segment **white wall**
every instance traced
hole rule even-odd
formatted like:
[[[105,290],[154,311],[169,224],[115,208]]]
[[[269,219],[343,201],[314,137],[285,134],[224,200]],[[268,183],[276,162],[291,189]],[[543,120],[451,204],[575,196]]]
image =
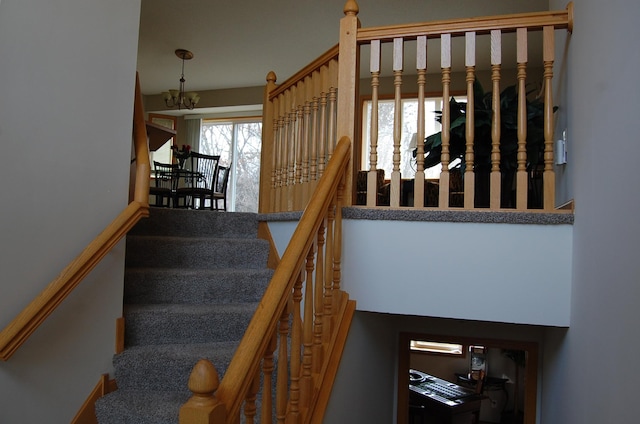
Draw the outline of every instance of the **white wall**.
[[[357,302],[357,309],[366,311],[489,321],[561,326],[569,325],[572,229],[570,225],[542,225],[345,220],[343,224],[343,287]],[[367,250],[367,256],[360,255],[365,245]]]
[[[640,86],[636,72],[640,67],[640,27],[637,22],[640,15],[640,3],[635,0],[574,0],[575,24],[565,61],[556,68],[566,68],[565,90],[557,102],[568,126],[571,141],[569,154],[576,207],[574,231],[574,263],[570,330],[566,332],[549,331],[549,347],[545,357],[547,378],[557,384],[549,385],[543,397],[543,423],[548,424],[571,424],[626,423],[639,422],[633,406],[637,399],[640,370],[637,359],[640,343],[638,324],[640,320],[640,264],[638,258],[638,245],[640,241],[640,226],[636,221],[640,210],[639,181],[637,159],[640,155],[640,143],[637,127]],[[550,0],[550,8],[563,8],[565,0]]]
[[[0,6],[0,88],[4,99],[0,104],[0,140],[2,163],[0,170],[2,209],[0,223],[0,327],[4,328],[127,204],[130,148],[140,0],[3,0]],[[123,242],[116,248],[8,362],[0,363],[0,423],[46,422],[51,423],[69,423],[102,374],[110,371],[115,342],[115,319],[121,315],[124,247]]]
[[[343,287],[357,303],[357,310],[384,313],[556,326],[568,326],[570,309],[572,233],[572,225],[543,225],[355,220],[343,220],[343,247],[342,268]],[[281,257],[294,229],[294,224],[289,222],[271,222],[270,229]],[[366,256],[362,255],[362,248],[366,247]]]

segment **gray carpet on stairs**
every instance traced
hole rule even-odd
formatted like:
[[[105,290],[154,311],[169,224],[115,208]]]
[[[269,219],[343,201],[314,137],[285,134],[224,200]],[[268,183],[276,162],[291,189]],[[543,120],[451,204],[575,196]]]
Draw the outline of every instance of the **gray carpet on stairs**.
[[[99,424],[174,424],[178,422],[179,407],[191,396],[187,386],[188,377],[195,363],[202,358],[210,359],[222,377],[225,372],[252,315],[272,275],[272,270],[267,269],[268,243],[257,238],[257,214],[152,208],[150,217],[139,222],[127,236],[124,300],[125,334],[125,351],[114,356],[113,362],[118,390],[103,397],[95,404]]]

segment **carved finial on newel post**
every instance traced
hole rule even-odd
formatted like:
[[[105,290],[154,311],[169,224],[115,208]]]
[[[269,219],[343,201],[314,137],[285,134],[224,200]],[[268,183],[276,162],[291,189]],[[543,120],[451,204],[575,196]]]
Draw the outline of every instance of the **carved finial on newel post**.
[[[345,15],[357,15],[359,12],[359,7],[356,1],[354,0],[347,0],[347,1],[344,7],[343,11]]]
[[[191,398],[180,408],[179,421],[182,424],[223,424],[226,420],[226,412],[225,405],[220,402],[214,395],[219,386],[219,377],[215,368],[211,362],[205,359],[200,359],[194,367],[189,378],[188,385],[189,389],[193,394]]]
[[[269,71],[266,78],[267,83],[275,84],[275,83],[277,79],[276,75],[274,71]]]

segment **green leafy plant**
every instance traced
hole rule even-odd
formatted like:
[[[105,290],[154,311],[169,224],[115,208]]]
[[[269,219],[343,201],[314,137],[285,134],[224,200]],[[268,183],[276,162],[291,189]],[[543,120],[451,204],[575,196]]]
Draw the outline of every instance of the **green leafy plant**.
[[[490,160],[492,145],[491,135],[492,105],[492,92],[485,92],[481,84],[476,80],[474,84],[475,119],[474,148],[475,159],[474,164],[474,171],[480,173],[490,171],[491,164]],[[517,133],[518,99],[517,87],[513,85],[506,88],[500,93],[501,126],[500,131],[501,171],[517,170],[517,152],[518,146]],[[544,116],[544,103],[538,98],[530,99],[531,90],[527,95],[527,135],[526,139],[527,157],[527,169],[530,170],[541,162],[544,149],[544,136],[543,132]],[[463,165],[463,170],[467,165],[464,159],[466,148],[466,116],[467,102],[457,102],[452,96],[449,103],[450,111],[450,139],[449,144],[450,162],[459,157]],[[441,163],[442,133],[439,132],[429,136],[424,141],[425,169]],[[436,120],[442,123],[442,112],[438,110]],[[418,150],[413,150],[414,158]]]

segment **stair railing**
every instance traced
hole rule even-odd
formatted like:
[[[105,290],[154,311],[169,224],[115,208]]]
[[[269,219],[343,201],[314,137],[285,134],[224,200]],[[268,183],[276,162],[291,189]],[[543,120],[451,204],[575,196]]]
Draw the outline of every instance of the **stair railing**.
[[[263,113],[263,141],[261,166],[260,207],[261,212],[301,211],[307,203],[312,193],[323,173],[337,141],[336,128],[338,72],[338,46],[334,46],[314,61],[278,86],[276,86],[276,75],[271,71],[267,76]]]
[[[63,271],[0,332],[0,359],[7,361],[15,352],[46,319],[111,250],[141,218],[149,216],[149,207],[148,200],[150,173],[149,153],[142,98],[138,76],[136,74],[136,84],[134,106],[133,140],[136,156],[136,168],[134,194],[133,201],[93,240],[89,244]]]
[[[557,212],[555,202],[554,109],[552,90],[555,30],[571,31],[573,26],[573,7],[571,2],[564,11],[550,11],[362,28],[358,18],[359,8],[355,0],[346,0],[340,26],[340,43],[275,89],[275,75],[271,73],[267,79],[272,88],[265,99],[261,191],[261,212],[299,211],[304,207],[309,189],[320,175],[333,144],[338,137],[346,136],[354,140],[353,156],[345,185],[345,205],[387,206],[391,208],[526,211]],[[442,128],[440,150],[434,150],[439,159],[437,178],[427,178],[424,144],[426,118],[424,104],[427,80],[440,79],[442,95]],[[486,117],[474,116],[474,83],[477,76],[490,79],[492,98],[489,136],[481,138],[475,124]],[[529,101],[533,100],[526,85],[533,80],[541,86],[537,99],[543,104],[540,121],[541,142],[531,147],[527,127]],[[403,93],[417,93],[416,141],[415,151],[406,149],[413,134],[403,134],[402,109]],[[378,116],[379,96],[385,94],[393,96],[394,108],[392,140],[379,140]],[[464,134],[451,134],[452,114],[449,103],[454,91],[466,92],[468,103],[465,126],[455,125],[458,130],[465,128]],[[514,117],[501,115],[501,81],[516,78],[517,112]],[[371,118],[366,128],[356,129],[361,114],[358,90],[370,83],[371,99]],[[512,40],[505,41],[508,33],[516,33],[514,63],[503,60],[503,44],[508,45]],[[392,170],[382,177],[379,158],[383,148],[392,153]],[[464,64],[459,66],[451,52],[457,38],[463,41]],[[360,56],[362,50],[368,57],[368,78],[361,78]],[[440,50],[440,63],[427,62],[427,44],[430,50]],[[382,44],[392,44],[392,57],[382,61]],[[402,174],[401,163],[411,163],[416,176]],[[385,76],[394,88],[386,94],[380,91]],[[535,33],[541,33],[542,46],[534,55]],[[480,74],[480,64],[485,57],[490,67],[485,76]],[[457,162],[456,158],[474,166],[450,170]],[[506,147],[505,129],[516,133]],[[440,69],[440,75],[427,74],[427,65],[432,69]],[[392,70],[380,69],[387,62],[392,63]],[[415,56],[415,63],[409,63],[408,56]],[[541,57],[539,62],[532,60],[539,53]],[[410,47],[414,53],[405,56]],[[513,76],[505,71],[513,68]],[[361,154],[368,151],[366,160]]]
[[[332,156],[305,210],[286,250],[221,382],[213,365],[205,359],[197,363],[189,379],[189,387],[194,396],[180,409],[180,424],[207,424],[238,423],[242,413],[247,423],[259,422],[265,424],[276,422],[298,423],[321,422],[326,406],[355,308],[355,304],[341,288],[342,205],[345,179],[351,152],[351,141],[344,136],[336,146]]]
[[[555,56],[554,35],[556,30],[565,29],[571,32],[573,24],[573,6],[570,2],[565,11],[549,11],[365,28],[357,28],[354,42],[359,47],[368,46],[370,51],[369,71],[371,76],[372,110],[377,112],[379,78],[381,74],[381,44],[392,44],[392,64],[394,90],[393,167],[390,177],[387,204],[392,207],[408,206],[418,209],[429,207],[448,209],[455,207],[467,210],[480,209],[526,211],[538,208],[548,212],[555,211],[554,128],[552,82]],[[437,181],[425,180],[425,115],[424,100],[428,66],[440,70],[442,92],[441,143],[430,154],[439,154],[441,169]],[[410,138],[412,134],[402,134],[402,93],[408,82],[405,75],[417,75],[417,83],[408,89],[418,93],[418,103],[415,159],[406,159],[415,162],[416,171],[412,191],[413,205],[403,202],[404,184],[400,166],[403,155],[413,155],[413,151],[403,149],[401,142]],[[541,61],[532,65],[542,67],[541,89],[536,100],[541,102],[540,125],[541,140],[539,145],[529,146],[533,131],[527,125],[532,126],[530,101],[534,100],[527,91],[528,68],[531,64],[528,46],[534,32],[542,32]],[[489,118],[479,115],[477,119],[490,119],[489,137],[481,139],[474,113],[483,99],[475,99],[475,83],[478,75],[477,56],[489,59],[492,98]],[[380,194],[377,151],[379,150],[377,120],[373,119],[370,127],[369,164],[366,182],[366,206],[377,206]],[[515,67],[517,71],[515,91],[517,99],[517,112],[512,116],[500,116],[505,102],[500,93],[500,83],[503,78],[503,65]],[[464,128],[449,107],[454,80],[466,88],[467,105],[463,113]],[[503,63],[502,41],[507,33],[516,33],[515,63]],[[455,38],[463,39],[464,67],[456,67],[451,44]],[[440,63],[427,65],[427,42],[440,51]],[[450,168],[455,158],[459,158],[468,165],[454,174]],[[415,62],[408,64],[403,51],[410,46],[414,50]],[[514,131],[513,144],[505,145],[505,130]],[[461,131],[456,133],[458,143],[454,145],[454,128]],[[513,160],[505,152],[513,148]],[[425,198],[430,196],[435,202],[431,204]],[[527,201],[533,196],[537,201]]]

